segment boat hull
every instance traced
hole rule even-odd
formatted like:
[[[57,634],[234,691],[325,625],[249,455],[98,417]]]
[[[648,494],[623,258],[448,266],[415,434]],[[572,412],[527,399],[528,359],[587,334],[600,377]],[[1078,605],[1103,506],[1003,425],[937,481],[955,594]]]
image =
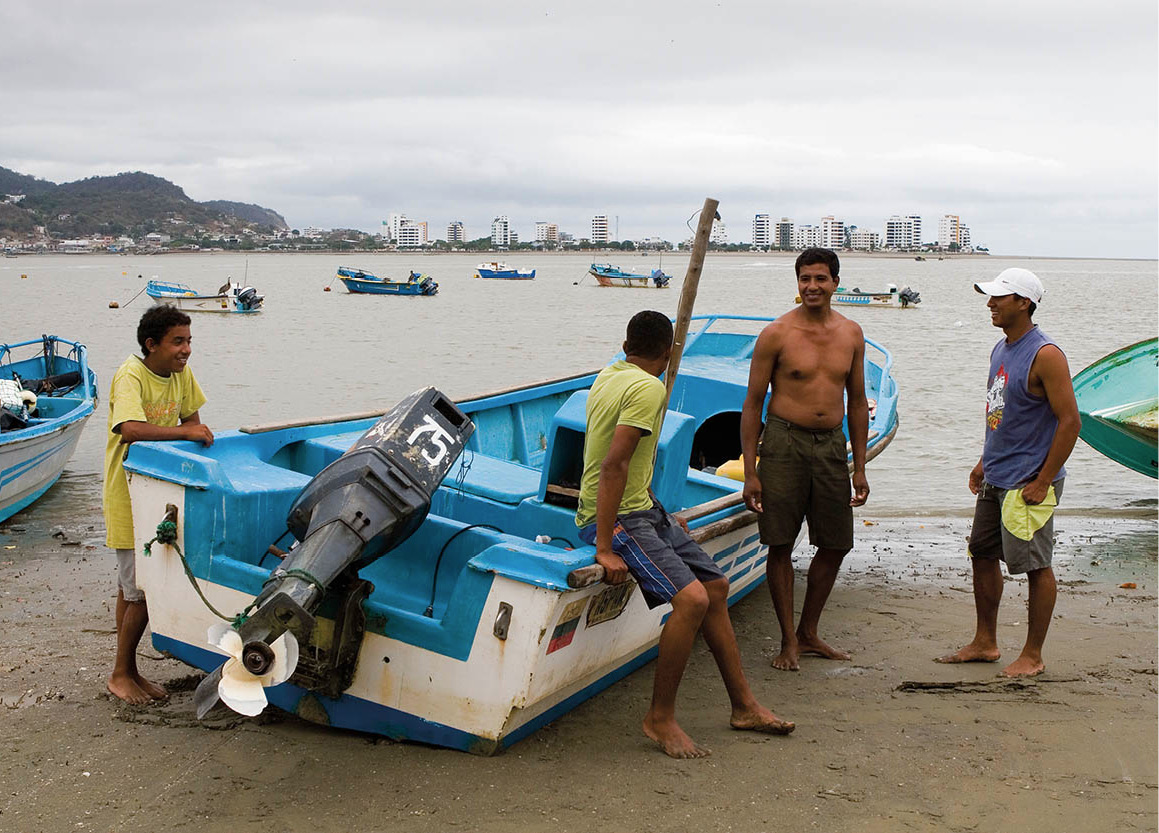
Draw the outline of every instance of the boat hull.
[[[171,305],[184,312],[255,314],[261,312],[261,308],[253,309],[245,309],[237,308],[226,296],[183,295],[160,293],[147,293],[155,303]]]
[[[411,296],[434,295],[435,291],[424,291],[424,287],[418,283],[406,283],[390,281],[372,281],[353,278],[341,277],[340,279],[349,292],[357,294],[370,294]]]
[[[1089,366],[1074,377],[1074,387],[1082,422],[1080,437],[1099,452],[1122,465],[1153,478],[1159,478],[1159,456],[1156,420],[1159,380],[1156,370],[1159,359],[1159,340],[1150,339],[1113,352]]]
[[[524,271],[515,271],[517,270],[497,272],[491,270],[479,269],[476,274],[476,278],[491,279],[518,280],[531,280],[535,278],[536,270]]]

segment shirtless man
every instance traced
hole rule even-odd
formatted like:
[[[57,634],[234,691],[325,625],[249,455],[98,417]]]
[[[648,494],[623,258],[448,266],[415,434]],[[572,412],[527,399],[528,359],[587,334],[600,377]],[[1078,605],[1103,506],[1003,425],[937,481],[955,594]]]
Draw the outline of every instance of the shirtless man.
[[[833,251],[812,247],[799,256],[795,265],[801,304],[766,327],[758,338],[750,367],[748,388],[741,419],[741,441],[745,475],[744,499],[749,508],[758,513],[761,542],[768,545],[767,578],[782,636],[781,651],[771,664],[779,670],[799,670],[799,654],[807,653],[847,661],[850,655],[825,643],[817,634],[818,621],[843,559],[853,546],[853,506],[863,506],[870,492],[865,472],[869,415],[864,386],[864,338],[860,326],[831,309],[831,298],[839,283],[839,259]],[[793,570],[791,554],[802,520],[808,518],[810,544],[818,548],[809,569],[806,593],[799,625],[793,629]],[[842,394],[847,394],[849,431],[854,467],[851,492],[842,422],[846,412]],[[761,427],[761,408],[771,385],[772,391],[765,428]]]

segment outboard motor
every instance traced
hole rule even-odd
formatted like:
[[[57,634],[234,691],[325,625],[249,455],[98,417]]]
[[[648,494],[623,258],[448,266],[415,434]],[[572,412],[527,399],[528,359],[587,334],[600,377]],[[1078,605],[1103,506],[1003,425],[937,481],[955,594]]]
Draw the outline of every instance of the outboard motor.
[[[429,387],[407,397],[358,439],[348,451],[324,469],[298,495],[289,512],[287,526],[299,542],[270,577],[250,608],[252,612],[236,630],[224,624],[211,627],[209,641],[234,656],[201,682],[193,698],[200,719],[221,699],[240,713],[257,714],[266,702],[260,687],[279,683],[293,675],[298,658],[297,641],[309,642],[314,628],[314,613],[329,588],[341,578],[344,585],[362,584],[362,593],[351,604],[361,615],[361,602],[371,588],[357,577],[357,570],[405,541],[426,519],[432,497],[474,430],[474,423],[438,390]],[[307,675],[333,697],[350,684],[332,685],[333,667]],[[353,663],[343,677],[353,677]]]
[[[920,293],[914,290],[909,287],[905,287],[899,294],[899,299],[902,307],[904,308],[911,304],[915,305],[920,303]]]
[[[264,300],[264,296],[260,296],[252,286],[235,289],[237,301],[241,308],[247,310],[259,309]]]
[[[656,269],[651,272],[651,277],[656,287],[661,288],[668,285],[670,277],[660,269]]]

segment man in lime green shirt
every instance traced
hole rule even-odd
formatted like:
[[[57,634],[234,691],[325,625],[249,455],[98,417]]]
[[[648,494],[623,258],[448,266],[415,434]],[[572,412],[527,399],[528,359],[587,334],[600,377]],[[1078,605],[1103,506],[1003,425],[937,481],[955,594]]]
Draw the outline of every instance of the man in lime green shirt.
[[[732,728],[788,735],[795,724],[783,721],[756,700],[746,680],[728,610],[728,580],[704,550],[690,537],[686,523],[665,511],[651,493],[655,450],[667,401],[666,388],[659,378],[668,366],[674,330],[666,315],[646,310],[631,318],[623,348],[626,358],[607,366],[598,376],[588,396],[584,464],[576,521],[581,539],[596,546],[595,561],[605,568],[605,582],[616,585],[634,577],[650,609],[668,603],[673,607],[661,633],[651,704],[643,723],[643,732],[674,758],[698,758],[710,753],[685,734],[675,719],[675,696],[698,631],[702,632],[718,666],[732,704]]]
[[[136,663],[136,650],[149,619],[143,592],[136,586],[133,523],[126,473],[122,465],[130,444],[139,441],[190,440],[212,445],[213,433],[200,421],[199,408],[207,401],[188,364],[191,351],[190,317],[167,304],[148,309],[138,323],[137,336],[144,358],[130,356],[115,373],[110,389],[103,500],[108,546],[116,551],[118,564],[118,596],[116,609],[117,649],[114,667],[107,684],[109,692],[133,705],[168,696],[164,688],[140,675]]]

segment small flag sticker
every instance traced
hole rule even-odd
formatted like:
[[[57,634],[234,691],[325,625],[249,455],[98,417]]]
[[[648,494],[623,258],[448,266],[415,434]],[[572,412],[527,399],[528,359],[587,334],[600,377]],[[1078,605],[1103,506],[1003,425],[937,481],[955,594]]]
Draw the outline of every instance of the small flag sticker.
[[[588,601],[587,596],[585,598],[572,603],[566,607],[561,615],[558,623],[552,633],[546,653],[550,654],[571,644]]]

